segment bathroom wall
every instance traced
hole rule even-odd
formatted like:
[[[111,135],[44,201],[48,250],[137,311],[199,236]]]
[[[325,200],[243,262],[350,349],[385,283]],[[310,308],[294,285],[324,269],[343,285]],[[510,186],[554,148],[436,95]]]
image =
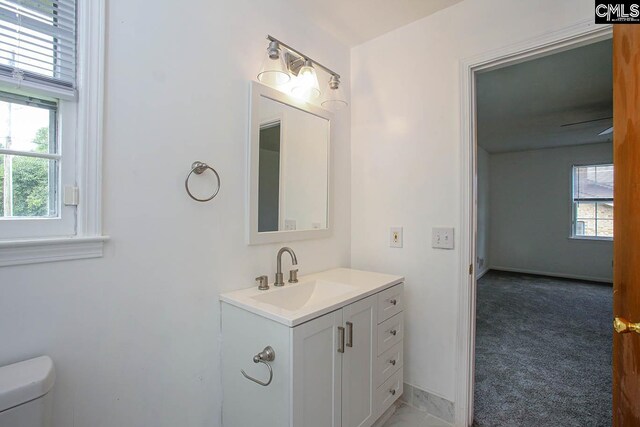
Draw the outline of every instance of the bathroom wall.
[[[354,48],[352,52],[352,267],[406,275],[406,300],[405,381],[453,402],[455,394],[455,373],[458,296],[461,270],[458,233],[454,250],[431,249],[431,227],[452,226],[459,232],[461,223],[460,142],[460,60],[501,48],[585,20],[593,20],[592,2],[588,0],[540,0],[533,2],[506,0],[467,0]],[[389,248],[390,226],[404,226],[404,249]]]
[[[490,209],[491,205],[490,166],[491,155],[481,147],[477,147],[477,228],[476,259],[476,277],[482,276],[489,268],[491,264],[490,253],[490,235],[491,213]]]
[[[161,2],[110,0],[108,4],[104,160],[104,232],[112,237],[100,259],[0,268],[0,365],[48,353],[55,361],[57,372],[54,402],[54,427],[177,426],[220,426],[220,325],[218,293],[251,286],[258,274],[269,274],[272,282],[278,245],[247,246],[245,242],[245,210],[249,93],[249,81],[255,78],[267,49],[266,34],[271,33],[349,77],[350,50],[294,10],[295,0],[254,1],[214,2]],[[291,243],[301,262],[301,275],[350,263],[350,110],[335,115],[333,149],[334,231],[329,239]],[[186,196],[183,180],[194,160],[208,161],[219,170],[223,186],[218,197],[210,203],[196,203]],[[348,94],[348,79],[342,79]]]
[[[491,154],[491,196],[490,255],[492,268],[579,278],[609,282],[613,280],[613,242],[576,239],[570,239],[572,220],[572,165],[613,163],[613,148],[611,142],[567,147],[507,153]]]

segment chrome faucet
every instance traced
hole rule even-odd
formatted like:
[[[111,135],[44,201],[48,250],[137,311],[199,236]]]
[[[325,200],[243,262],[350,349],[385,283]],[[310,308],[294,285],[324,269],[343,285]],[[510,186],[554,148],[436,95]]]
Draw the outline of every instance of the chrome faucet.
[[[282,270],[282,254],[285,252],[289,253],[292,259],[292,264],[297,266],[297,258],[294,251],[288,247],[283,247],[278,251],[277,258],[277,273],[276,273],[274,286],[279,287],[284,285],[283,275]],[[289,283],[297,283],[297,274],[298,270],[296,269],[290,271]]]

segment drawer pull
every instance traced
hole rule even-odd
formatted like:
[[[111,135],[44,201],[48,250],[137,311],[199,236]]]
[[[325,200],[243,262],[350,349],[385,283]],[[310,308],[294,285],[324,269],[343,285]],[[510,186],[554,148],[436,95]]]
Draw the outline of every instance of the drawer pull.
[[[345,328],[339,326],[338,329],[338,347],[337,352],[340,353],[344,353],[345,349]]]
[[[346,347],[353,347],[353,323],[351,322],[346,322],[347,330],[346,329],[347,335]]]
[[[397,365],[396,364],[396,360],[394,359],[390,360],[389,363],[393,366]]]
[[[397,330],[393,329],[394,330],[390,330],[389,333],[394,336],[396,336],[397,332]]]
[[[388,301],[390,302],[390,303],[395,306],[397,304],[397,300],[396,299],[392,299]]]
[[[394,389],[392,389],[389,391],[392,396],[395,396],[396,392],[396,390]]]

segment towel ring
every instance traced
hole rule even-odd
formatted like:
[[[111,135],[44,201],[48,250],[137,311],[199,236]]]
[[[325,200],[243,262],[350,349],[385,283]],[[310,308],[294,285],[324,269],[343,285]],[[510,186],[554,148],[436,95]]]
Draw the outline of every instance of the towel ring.
[[[253,358],[253,362],[257,364],[257,363],[261,363],[266,365],[268,369],[269,373],[269,379],[265,382],[261,381],[248,375],[245,371],[241,369],[242,375],[247,379],[253,382],[265,387],[270,385],[272,381],[273,377],[273,370],[271,366],[268,362],[273,362],[275,359],[275,350],[270,346],[266,346],[263,351],[257,354]]]
[[[185,188],[189,196],[194,200],[200,202],[206,202],[211,200],[216,197],[220,190],[221,184],[220,176],[214,168],[203,162],[199,161],[195,161],[192,165],[192,168],[185,180]],[[198,198],[192,194],[189,188],[189,180],[192,174],[200,175],[208,169],[214,173],[217,180],[217,188],[213,194],[209,197],[205,199]]]

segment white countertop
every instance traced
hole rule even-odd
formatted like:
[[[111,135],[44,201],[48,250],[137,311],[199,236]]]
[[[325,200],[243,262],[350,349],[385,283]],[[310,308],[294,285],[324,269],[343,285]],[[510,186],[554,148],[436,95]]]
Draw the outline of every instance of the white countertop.
[[[351,303],[381,291],[404,281],[405,277],[343,268],[339,268],[322,272],[300,277],[298,283],[294,284],[285,283],[284,287],[274,287],[272,283],[269,290],[261,291],[255,286],[246,289],[220,294],[221,301],[241,308],[290,327],[295,326],[322,315],[341,308]]]

